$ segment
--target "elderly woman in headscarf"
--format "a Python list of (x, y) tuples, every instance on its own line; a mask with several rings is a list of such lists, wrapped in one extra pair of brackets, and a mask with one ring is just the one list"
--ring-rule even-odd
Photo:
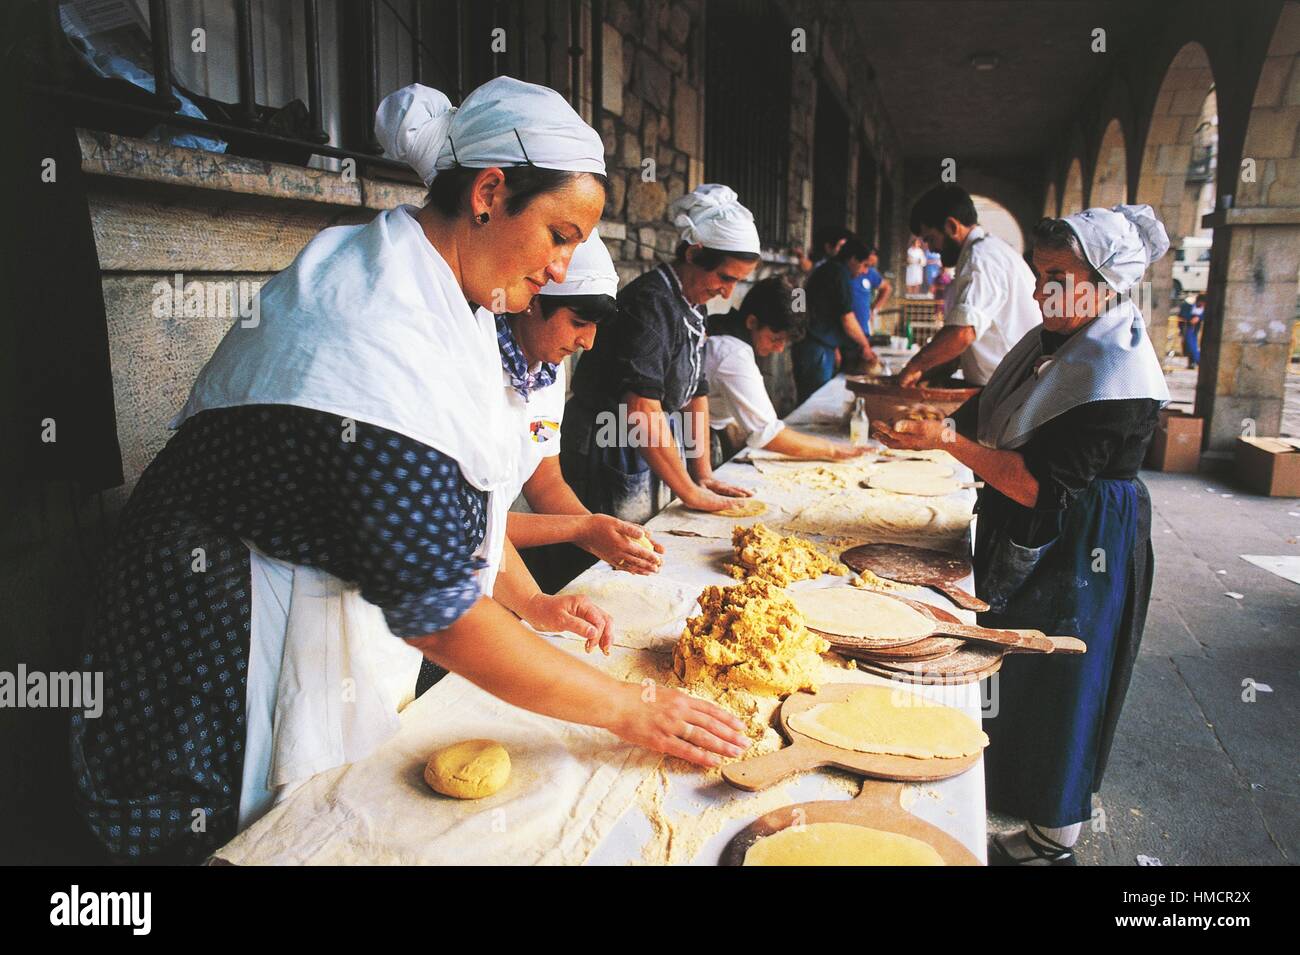
[(120, 860), (200, 860), (314, 774), (360, 759), (397, 731), (397, 709), (448, 669), (517, 706), (564, 720), (602, 726), (628, 740), (710, 766), (744, 749), (740, 722), (720, 708), (662, 687), (648, 703), (640, 687), (600, 673), (523, 625), (608, 641), (609, 618), (586, 599), (543, 595), (506, 539), (506, 513), (517, 484), (520, 437), (509, 427), (496, 322), (485, 307), (520, 312), (549, 281), (562, 281), (575, 248), (595, 229), (606, 198), (601, 139), (554, 90), (502, 77), (473, 91), (458, 110), (438, 91), (415, 85), (392, 94), (379, 107), (375, 129), (389, 156), (407, 161), (430, 187), (426, 205), (386, 210), (368, 224), (327, 228), (261, 290), (259, 321), (233, 325), (196, 381), (171, 438), (137, 483), (102, 569), (85, 667), (105, 672), (105, 704), (99, 721), (73, 717), (72, 750), (79, 809), (109, 853)]
[(1083, 638), (1088, 652), (1079, 656), (1008, 655), (997, 678), (996, 713), (984, 722), (991, 742), (984, 756), (989, 807), (1026, 820), (1026, 829), (989, 843), (993, 864), (1075, 864), (1072, 849), (1098, 791), (1141, 638), (1152, 578), (1150, 497), (1137, 474), (1168, 390), (1138, 307), (1127, 297), (1149, 265), (1166, 252), (1169, 239), (1149, 206), (1120, 206), (1040, 222), (1033, 235), (1033, 260), (1043, 324), (1026, 335), (1001, 362), (985, 389), (946, 422), (906, 421), (875, 427), (885, 445), (902, 449), (944, 448), (983, 478), (974, 558), (977, 590), (992, 607), (979, 621), (989, 627), (1030, 628)]
[(720, 511), (751, 492), (715, 479), (711, 465), (706, 378), (703, 374), (706, 302), (727, 296), (754, 271), (760, 256), (759, 237), (751, 214), (727, 185), (705, 184), (674, 201), (669, 210), (681, 235), (675, 258), (638, 277), (618, 292), (619, 316), (579, 361), (565, 415), (561, 463), (565, 477), (589, 509), (642, 523), (668, 503), (667, 488), (691, 510)]

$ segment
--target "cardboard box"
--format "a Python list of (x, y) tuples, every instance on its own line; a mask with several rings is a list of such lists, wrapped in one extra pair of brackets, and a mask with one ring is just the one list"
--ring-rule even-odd
[(1202, 437), (1203, 420), (1185, 412), (1163, 409), (1160, 413), (1158, 425), (1152, 439), (1144, 464), (1148, 468), (1165, 472), (1196, 473), (1199, 467)]
[(1237, 478), (1242, 485), (1254, 493), (1277, 497), (1300, 497), (1300, 439), (1269, 437), (1241, 438), (1237, 441), (1235, 458)]

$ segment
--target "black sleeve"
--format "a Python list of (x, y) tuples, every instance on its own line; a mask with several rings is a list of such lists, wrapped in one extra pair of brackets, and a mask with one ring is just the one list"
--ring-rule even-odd
[(667, 297), (653, 294), (652, 286), (632, 291), (619, 301), (619, 331), (611, 343), (614, 348), (612, 360), (616, 397), (631, 392), (648, 399), (662, 401), (665, 393), (665, 383), (672, 357), (674, 323), (680, 320)]
[(1136, 474), (1157, 420), (1159, 404), (1149, 399), (1095, 401), (1078, 406), (1047, 422), (1021, 450), (1027, 468), (1040, 484), (1034, 511), (1063, 511), (1077, 494), (1096, 478), (1108, 474)]
[(954, 428), (958, 434), (971, 440), (977, 440), (979, 409), (979, 394), (977, 393), (954, 412), (951, 417), (954, 423)]

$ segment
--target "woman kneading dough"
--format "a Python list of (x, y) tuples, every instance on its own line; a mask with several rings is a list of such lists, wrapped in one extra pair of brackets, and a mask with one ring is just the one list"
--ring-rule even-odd
[(573, 545), (623, 571), (652, 575), (660, 568), (662, 547), (649, 541), (642, 527), (610, 515), (592, 513), (583, 504), (562, 476), (559, 460), (565, 393), (565, 359), (578, 351), (591, 349), (600, 327), (616, 320), (618, 277), (612, 258), (595, 229), (576, 249), (563, 282), (548, 282), (523, 313), (496, 316), (506, 400), (520, 445), (518, 483), (531, 511), (510, 513), (507, 532), (510, 542), (522, 551), (542, 548), (523, 555), (537, 579), (560, 586), (572, 579)]
[[(367, 225), (327, 228), (261, 290), (259, 321), (232, 327), (196, 381), (171, 438), (135, 487), (98, 584), (96, 623), (84, 665), (106, 673), (103, 718), (72, 720), (72, 754), (79, 810), (111, 854), (124, 860), (200, 860), (313, 774), (363, 757), (397, 729), (392, 684), (403, 678), (420, 693), (446, 667), (512, 704), (554, 717), (607, 728), (626, 740), (708, 766), (743, 750), (742, 724), (718, 707), (663, 688), (649, 704), (639, 686), (615, 681), (536, 635), (519, 621), (608, 642), (609, 617), (584, 598), (542, 595), (505, 538), (508, 495), (517, 476), (518, 440), (506, 422), (496, 324), (481, 302), (520, 312), (548, 281), (562, 281), (575, 248), (594, 230), (606, 198), (601, 140), (554, 90), (499, 77), (473, 92), (457, 110), (440, 92), (416, 85), (388, 96), (378, 111), (375, 130), (389, 155), (409, 162), (431, 188), (427, 204), (384, 211)], [(339, 705), (344, 680), (355, 689), (355, 703)]]
[(993, 864), (1075, 864), (1072, 851), (1101, 780), (1143, 630), (1151, 583), (1150, 500), (1137, 474), (1161, 407), (1170, 397), (1140, 312), (1126, 294), (1169, 246), (1165, 230), (1148, 205), (1090, 209), (1062, 220), (1044, 220), (1034, 232), (1033, 260), (1043, 324), (1026, 335), (1002, 360), (982, 393), (955, 413), (956, 434), (944, 434), (941, 422), (907, 421), (877, 431), (885, 445), (903, 449), (944, 448), (988, 482), (980, 494), (974, 559), (977, 591), (992, 606), (979, 623), (997, 628), (1031, 628), (1083, 638), (1088, 652), (1079, 656), (1009, 655), (1000, 674), (999, 714), (983, 723), (991, 742), (985, 756), (988, 806), (1028, 820), (1025, 831), (989, 844)]

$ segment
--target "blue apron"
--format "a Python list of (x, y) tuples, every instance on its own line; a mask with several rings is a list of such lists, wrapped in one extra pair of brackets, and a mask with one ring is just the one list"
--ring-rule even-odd
[(997, 679), (996, 715), (983, 721), (991, 743), (984, 754), (988, 807), (1049, 827), (1062, 827), (1090, 819), (1092, 793), (1098, 790), (1140, 641), (1151, 583), (1150, 501), (1140, 479), (1096, 479), (1078, 494), (1061, 517), (1060, 533), (1040, 547), (1026, 547), (1012, 540), (1011, 529), (1025, 511), (989, 486), (981, 492), (975, 556), (976, 590), (992, 607), (978, 618), (981, 626), (1038, 629), (1048, 634), (1078, 636), (1088, 645), (1086, 654), (1074, 656), (1007, 655)]

